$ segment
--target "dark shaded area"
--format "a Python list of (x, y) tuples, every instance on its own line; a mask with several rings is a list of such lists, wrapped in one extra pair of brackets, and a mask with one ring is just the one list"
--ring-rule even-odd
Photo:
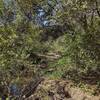
[(72, 26), (67, 24), (67, 23), (62, 24), (64, 25), (55, 25), (50, 27), (44, 28), (43, 34), (42, 32), (41, 35), (41, 41), (47, 41), (49, 38), (50, 37), (54, 40), (55, 40), (61, 36), (65, 34), (75, 35), (75, 32)]
[(80, 72), (76, 69), (72, 69), (74, 70), (69, 70), (65, 72), (62, 76), (62, 78), (65, 78), (70, 79), (76, 82), (75, 83), (79, 82), (77, 83), (83, 82), (87, 84), (95, 85), (98, 81), (99, 83), (100, 77), (99, 78), (100, 74), (100, 69), (97, 70), (99, 71), (94, 71), (89, 69), (87, 72), (88, 73), (78, 73)]
[(33, 63), (34, 64), (39, 64), (41, 62), (42, 58), (40, 57), (35, 53), (31, 52), (29, 58), (27, 59), (30, 59)]

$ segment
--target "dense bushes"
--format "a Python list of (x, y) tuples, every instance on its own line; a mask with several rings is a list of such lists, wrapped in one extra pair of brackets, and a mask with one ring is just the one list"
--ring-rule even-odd
[[(25, 69), (31, 71), (32, 69), (32, 74), (30, 75), (33, 75), (38, 68), (34, 65), (38, 64), (37, 57), (32, 57), (36, 55), (30, 55), (33, 54), (39, 54), (37, 53), (43, 54), (49, 52), (60, 52), (62, 56), (60, 59), (55, 62), (50, 62), (49, 65), (49, 69), (53, 69), (52, 76), (51, 74), (48, 70), (48, 68), (42, 73), (48, 75), (58, 78), (65, 77), (80, 81), (83, 80), (90, 80), (95, 81), (96, 84), (100, 79), (99, 80), (100, 72), (100, 30), (99, 28), (100, 24), (99, 5), (99, 0), (97, 0), (97, 2), (93, 0), (92, 1), (88, 0), (83, 1), (75, 0), (64, 0), (61, 2), (52, 2), (52, 5), (56, 5), (55, 8), (49, 8), (48, 2), (39, 0), (32, 2), (32, 0), (26, 0), (26, 3), (22, 0), (16, 0), (17, 5), (16, 20), (10, 22), (6, 22), (2, 23), (3, 19), (2, 18), (3, 12), (4, 14), (4, 6), (1, 1), (0, 4), (0, 37), (0, 70), (6, 72), (8, 72), (8, 77), (12, 79), (11, 75), (16, 77), (15, 79), (22, 75), (23, 74), (19, 74)], [(46, 20), (51, 20), (55, 21), (55, 25), (48, 26), (41, 26), (37, 24), (36, 23), (35, 19), (36, 15), (36, 9), (38, 9), (38, 7), (42, 7), (48, 15), (44, 15)], [(28, 19), (28, 14), (30, 14), (31, 20)], [(6, 76), (3, 73), (4, 77)], [(47, 11), (51, 11), (50, 13)], [(56, 10), (57, 7), (57, 12)]]

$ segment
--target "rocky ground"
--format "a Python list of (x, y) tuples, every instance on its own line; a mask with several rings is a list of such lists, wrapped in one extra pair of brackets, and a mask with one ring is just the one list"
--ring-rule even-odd
[(100, 100), (100, 94), (99, 96), (95, 96), (91, 95), (90, 94), (83, 91), (77, 87), (73, 86), (73, 83), (69, 81), (65, 80), (58, 80), (44, 79), (37, 87), (34, 93), (30, 95), (31, 96), (25, 99), (26, 100)]

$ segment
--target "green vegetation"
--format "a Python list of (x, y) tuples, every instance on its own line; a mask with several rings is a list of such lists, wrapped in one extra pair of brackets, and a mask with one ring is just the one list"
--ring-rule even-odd
[[(98, 90), (96, 91), (100, 91), (100, 4), (99, 0), (63, 0), (59, 3), (58, 0), (52, 0), (51, 5), (52, 5), (51, 9), (48, 4), (47, 0), (16, 0), (16, 13), (16, 18), (13, 18), (13, 11), (14, 9), (11, 5), (11, 9), (6, 10), (6, 6), (3, 2), (3, 0), (0, 0), (0, 83), (0, 87), (5, 83), (9, 84), (13, 83), (21, 85), (25, 84), (37, 75), (51, 78), (56, 79), (64, 79), (73, 80), (75, 83), (82, 84), (81, 86), (85, 88), (84, 86), (88, 84), (97, 86)], [(36, 11), (40, 8), (37, 7), (41, 7), (45, 10), (46, 14), (44, 18), (43, 16), (43, 22), (38, 23), (35, 19), (38, 15)], [(62, 56), (60, 58), (52, 61), (53, 60), (48, 57), (47, 59), (48, 53), (54, 53), (54, 56), (58, 55)], [(45, 20), (53, 20), (54, 23), (51, 22), (51, 26), (44, 24)], [(3, 95), (0, 91), (0, 97)], [(29, 80), (26, 79), (28, 78)]]

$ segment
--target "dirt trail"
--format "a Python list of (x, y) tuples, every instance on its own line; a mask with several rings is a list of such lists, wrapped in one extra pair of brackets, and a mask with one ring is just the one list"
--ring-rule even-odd
[(36, 93), (34, 93), (28, 98), (24, 100), (100, 100), (100, 96), (94, 96), (84, 92), (78, 88), (77, 87), (73, 87), (73, 83), (66, 80), (57, 80), (45, 79), (44, 81), (39, 84), (35, 92)]

